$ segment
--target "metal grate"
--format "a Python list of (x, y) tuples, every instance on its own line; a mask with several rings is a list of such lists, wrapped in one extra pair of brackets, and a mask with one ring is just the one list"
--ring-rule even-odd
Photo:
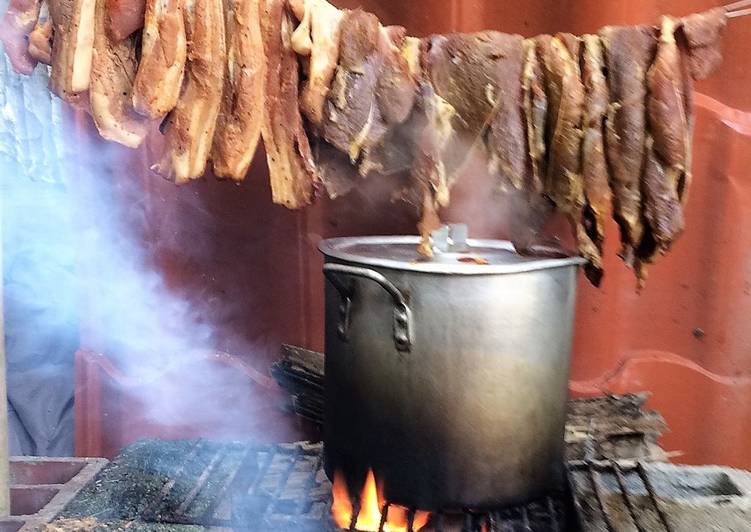
[[(148, 503), (139, 516), (144, 522), (195, 525), (257, 531), (298, 530), (333, 530), (328, 519), (331, 486), (322, 469), (322, 449), (320, 444), (299, 443), (264, 446), (230, 443), (218, 446), (200, 439), (186, 455), (183, 464), (173, 472), (170, 477)], [(201, 456), (202, 471), (187, 471), (188, 465), (195, 462)], [(233, 461), (234, 467), (227, 467), (227, 461)]]
[[(153, 523), (229, 528), (251, 532), (334, 532), (338, 530), (330, 516), (332, 486), (323, 470), (323, 446), (319, 443), (300, 442), (291, 444), (261, 445), (232, 442), (226, 443), (198, 440), (171, 443), (147, 442), (135, 445), (113, 463), (112, 474), (125, 468), (125, 477), (113, 477), (99, 486), (121, 487), (120, 479), (148, 472), (142, 479), (150, 488), (137, 484), (138, 492), (123, 491), (109, 494), (108, 498), (123, 501), (134, 513), (115, 512), (108, 517)], [(563, 532), (585, 523), (589, 529), (616, 532), (625, 530), (674, 532), (641, 462), (600, 461), (588, 459), (568, 462), (571, 495), (559, 493), (524, 506), (488, 512), (466, 511), (462, 513), (437, 512), (432, 517), (424, 532)], [(392, 505), (383, 506), (379, 532), (383, 531)], [(415, 509), (409, 509), (407, 516), (408, 530), (413, 531)], [(354, 531), (359, 510), (355, 504), (349, 530)], [(90, 515), (91, 509), (81, 508), (80, 515)]]
[[(259, 449), (257, 446), (231, 443), (217, 445), (205, 440), (197, 440), (193, 446), (187, 453), (182, 464), (171, 473), (168, 479), (157, 493), (147, 503), (140, 516), (143, 521), (147, 522), (189, 525), (201, 525), (209, 527), (228, 527), (232, 524), (229, 505), (224, 504), (238, 474), (245, 469), (241, 467), (225, 467), (227, 462), (233, 461), (244, 465), (249, 457), (254, 459)], [(200, 463), (201, 470), (189, 471), (189, 465)]]
[[(533, 532), (537, 531), (558, 532), (565, 531), (564, 514), (561, 503), (552, 498), (547, 498), (542, 502), (535, 502), (527, 506), (499, 511), (481, 513), (466, 511), (461, 514), (447, 514), (440, 512), (433, 515), (428, 529), (435, 532), (459, 531), (464, 532)], [(389, 504), (385, 504), (381, 511), (381, 521), (377, 532), (384, 532), (384, 527), (388, 518)], [(408, 532), (414, 532), (414, 521), (415, 511), (411, 509), (408, 515), (407, 528)], [(354, 514), (348, 530), (356, 531), (356, 526), (357, 507)]]
[(268, 446), (256, 455), (256, 467), (248, 467), (238, 475), (238, 480), (232, 488), (233, 527), (237, 530), (268, 531), (277, 530), (323, 531), (335, 529), (329, 517), (331, 497), (331, 485), (322, 469), (322, 444), (297, 443)]
[(628, 462), (583, 460), (569, 462), (568, 466), (572, 482), (574, 503), (579, 519), (590, 524), (601, 523), (608, 532), (616, 532), (626, 529), (634, 529), (640, 532), (652, 532), (662, 530), (666, 532), (674, 531), (656, 493), (648, 474), (642, 462)]
[[(542, 500), (523, 506), (485, 513), (466, 512), (460, 516), (444, 514), (440, 513), (434, 516), (431, 524), (434, 531), (439, 532), (457, 531), (466, 532), (562, 532), (567, 530), (565, 505), (563, 497), (548, 497)], [(462, 521), (460, 527), (458, 520)]]
[[(242, 480), (233, 487), (234, 526), (236, 530), (265, 531), (333, 531), (338, 530), (330, 518), (331, 485), (322, 468), (322, 444), (296, 444), (270, 447), (259, 455), (259, 467), (254, 474), (241, 476)], [(438, 513), (433, 516), (427, 530), (438, 532), (563, 532), (566, 528), (566, 505), (562, 496), (558, 498), (550, 497), (523, 507), (488, 513), (465, 512), (461, 514)], [(378, 532), (383, 531), (390, 507), (387, 503), (381, 510), (382, 517)], [(408, 530), (413, 531), (415, 509), (410, 509), (408, 515)], [(355, 505), (349, 530), (354, 531), (359, 508)]]
[[(78, 520), (95, 517), (102, 529), (141, 529), (137, 523), (161, 523), (160, 530), (176, 530), (166, 525), (198, 525), (256, 532), (338, 532), (330, 517), (331, 485), (322, 469), (322, 445), (303, 442), (279, 445), (259, 445), (235, 442), (142, 440), (131, 445), (109, 464), (67, 505), (60, 518)], [(509, 532), (624, 531), (669, 532), (681, 530), (747, 530), (751, 517), (751, 473), (717, 467), (693, 467), (651, 463), (633, 459), (614, 462), (597, 458), (588, 450), (585, 459), (568, 462), (569, 493), (555, 495), (522, 507), (502, 509), (490, 512), (437, 513), (421, 532)]]

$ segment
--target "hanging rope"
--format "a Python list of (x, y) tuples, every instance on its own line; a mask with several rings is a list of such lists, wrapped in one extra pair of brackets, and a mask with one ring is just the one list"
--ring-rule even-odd
[(742, 0), (723, 6), (723, 7), (727, 12), (727, 18), (735, 18), (751, 14), (751, 0)]

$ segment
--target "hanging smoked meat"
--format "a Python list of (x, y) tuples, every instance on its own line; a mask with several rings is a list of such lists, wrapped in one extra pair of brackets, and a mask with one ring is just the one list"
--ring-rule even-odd
[(580, 44), (578, 38), (570, 34), (560, 34), (554, 37), (542, 36), (537, 40), (538, 50), (545, 75), (548, 104), (548, 115), (546, 139), (548, 147), (547, 175), (544, 180), (545, 193), (560, 212), (566, 214), (576, 238), (578, 252), (589, 261), (585, 272), (594, 285), (599, 285), (602, 275), (602, 260), (601, 253), (588, 234), (585, 218), (585, 201), (582, 165), (583, 124), (585, 100), (585, 90), (579, 65), (579, 52)]
[(52, 65), (52, 50), (53, 28), (51, 19), (49, 17), (49, 5), (46, 0), (42, 2), (38, 19), (34, 28), (29, 35), (28, 52), (34, 59), (43, 64), (48, 65)]
[(10, 0), (8, 7), (0, 23), (0, 39), (13, 68), (17, 73), (28, 75), (32, 73), (37, 63), (36, 59), (29, 53), (27, 43), (30, 34), (35, 27), (40, 13), (41, 0)]
[(299, 97), (299, 63), (291, 42), (294, 23), (283, 0), (261, 0), (261, 32), (267, 63), (264, 80), (264, 91), (265, 95), (262, 131), (270, 174), (273, 201), (289, 208), (300, 208), (312, 202), (315, 186), (320, 180), (298, 105)]
[[(403, 28), (395, 27), (386, 27), (381, 29), (380, 44), (379, 48), (382, 56), (380, 71), (376, 88), (376, 101), (387, 128), (381, 142), (364, 152), (358, 167), (360, 175), (367, 176), (374, 174), (386, 176), (404, 172), (412, 169), (413, 153), (416, 149), (417, 132), (424, 124), (419, 112), (419, 102), (418, 87), (423, 77), (420, 63), (421, 59), (421, 43), (419, 39), (404, 36)], [(394, 192), (401, 197), (401, 192)]]
[(338, 65), (324, 109), (324, 119), (321, 126), (322, 137), (327, 142), (349, 156), (352, 165), (357, 165), (361, 157), (369, 152), (382, 141), (387, 132), (388, 126), (376, 96), (376, 90), (383, 57), (379, 45), (381, 37), (381, 26), (377, 17), (361, 10), (346, 12), (343, 18), (340, 51)]
[(522, 191), (529, 183), (528, 148), (526, 140), (526, 127), (524, 113), (522, 80), (524, 64), (524, 39), (518, 35), (500, 34), (493, 31), (493, 38), (495, 50), (494, 61), (495, 80), (493, 86), (487, 88), (485, 96), (492, 103), (492, 111), (489, 120), (486, 141), (490, 157), (491, 174), (498, 175), (501, 189), (510, 192)]
[[(323, 147), (321, 153), (330, 155), (331, 151), (322, 146), (323, 142), (346, 154), (351, 166), (363, 177), (373, 173), (386, 174), (401, 170), (411, 163), (400, 159), (405, 147), (414, 144), (412, 135), (401, 135), (414, 127), (414, 123), (401, 127), (411, 114), (417, 98), (417, 82), (410, 66), (410, 57), (419, 53), (419, 49), (411, 39), (406, 39), (404, 29), (400, 27), (382, 27), (375, 16), (356, 9), (342, 15), (339, 55), (334, 77), (324, 105), (324, 116), (319, 128), (321, 138), (318, 144)], [(331, 169), (344, 169), (340, 164), (329, 164), (331, 158), (327, 155), (327, 171), (322, 172), (321, 176), (327, 191), (338, 194), (346, 180), (341, 172), (331, 173)], [(394, 146), (397, 138), (405, 140), (404, 147)], [(334, 181), (329, 181), (328, 175), (336, 175)]]
[(465, 160), (471, 158), (473, 150), (479, 150), (488, 161), (489, 170), (504, 191), (521, 190), (527, 180), (527, 158), (526, 129), (522, 99), (523, 95), (520, 83), (524, 61), (523, 37), (491, 31), (468, 34), (435, 35), (425, 40), (425, 73), (437, 95), (453, 107), (456, 113), (453, 122), (459, 140), (449, 158), (447, 172), (454, 173)]
[(545, 77), (537, 55), (537, 47), (535, 39), (526, 39), (524, 43), (525, 62), (522, 77), (523, 103), (526, 126), (527, 145), (529, 150), (530, 178), (529, 188), (532, 193), (542, 193), (544, 188), (543, 178), (547, 173), (547, 150), (546, 137), (548, 114), (548, 102), (545, 87)]
[[(583, 209), (581, 226), (589, 239), (596, 248), (600, 259), (602, 255), (605, 236), (605, 227), (611, 212), (612, 197), (609, 182), (608, 168), (605, 154), (604, 131), (609, 102), (608, 88), (604, 70), (605, 64), (601, 41), (597, 35), (584, 35), (582, 39), (581, 53), (582, 77), (585, 94), (585, 102), (583, 122), (582, 157), (582, 172), (585, 204)], [(597, 284), (602, 274), (597, 264), (593, 262), (589, 272), (590, 279)]]
[(671, 17), (661, 17), (660, 38), (657, 54), (647, 76), (648, 97), (647, 112), (649, 127), (647, 138), (647, 156), (642, 184), (644, 218), (648, 226), (637, 254), (637, 276), (642, 286), (647, 276), (647, 265), (653, 262), (658, 255), (666, 253), (682, 231), (685, 223), (683, 211), (691, 184), (691, 150), (693, 125), (692, 104), (692, 79), (703, 79), (716, 69), (722, 61), (721, 38), (727, 19), (724, 9), (715, 9), (676, 20)]
[[(529, 210), (525, 189), (531, 182), (524, 101), (524, 92), (521, 82), (526, 57), (523, 37), (492, 31), (467, 34), (432, 35), (424, 41), (423, 65), (425, 77), (434, 92), (429, 98), (439, 97), (441, 101), (434, 100), (429, 104), (433, 110), (444, 108), (453, 114), (445, 142), (430, 142), (430, 132), (425, 132), (426, 146), (442, 146), (441, 151), (433, 151), (437, 166), (432, 172), (434, 183), (442, 183), (436, 190), (446, 190), (444, 203), (448, 203), (448, 190), (467, 162), (485, 161), (491, 177), (512, 206), (520, 207), (518, 215), (511, 216), (511, 223), (520, 229), (518, 241), (524, 239), (522, 224), (513, 224), (517, 219)], [(424, 243), (427, 229), (437, 224), (438, 217), (432, 211), (423, 220), (420, 227)], [(424, 181), (427, 173), (423, 167), (417, 174)], [(430, 202), (423, 199), (423, 209), (430, 209)], [(424, 162), (432, 159), (424, 157), (429, 149), (420, 154)], [(423, 244), (422, 251), (427, 251), (427, 245)]]
[(142, 28), (144, 24), (145, 0), (106, 0), (105, 7), (105, 14), (104, 27), (110, 38), (114, 42), (118, 42), (125, 39)]
[(701, 80), (707, 78), (720, 66), (722, 58), (722, 37), (728, 21), (727, 13), (721, 8), (711, 10), (683, 17), (678, 23), (676, 38), (681, 55), (685, 106), (689, 132), (689, 147), (687, 151), (687, 159), (684, 183), (679, 192), (679, 196), (684, 206), (687, 201), (692, 178), (691, 165), (691, 151), (690, 146), (692, 142), (694, 121), (692, 112), (693, 102), (693, 85), (692, 80)]
[(634, 252), (641, 242), (644, 231), (642, 215), (641, 178), (646, 152), (646, 75), (655, 55), (656, 37), (654, 28), (647, 26), (609, 26), (600, 31), (605, 53), (610, 99), (606, 133), (606, 152), (611, 174), (611, 187), (614, 197), (614, 216), (620, 227), (622, 248), (620, 255), (629, 266), (634, 264)]
[(181, 184), (201, 177), (205, 172), (213, 139), (223, 91), (226, 54), (224, 24), (224, 12), (222, 0), (194, 0), (185, 4), (185, 24), (187, 41), (192, 44), (186, 66), (182, 91), (176, 107), (167, 117), (163, 126), (165, 141), (165, 150), (161, 160), (153, 167), (159, 174)]
[(75, 102), (80, 94), (89, 88), (94, 41), (96, 0), (49, 0), (49, 13), (53, 28), (52, 64), (50, 76), (50, 89), (61, 98), (67, 101)]
[(133, 87), (133, 106), (137, 112), (152, 119), (161, 119), (176, 106), (182, 87), (187, 56), (187, 43), (184, 18), (184, 0), (146, 0), (144, 27), (142, 35), (141, 56)]
[(395, 193), (420, 209), (421, 254), (432, 255), (430, 232), (440, 226), (439, 210), (449, 203), (451, 185), (462, 172), (483, 163), (505, 196), (499, 202), (511, 219), (512, 240), (519, 252), (533, 252), (541, 229), (555, 208), (568, 217), (591, 282), (601, 283), (602, 255), (610, 203), (621, 233), (621, 255), (644, 282), (647, 265), (671, 247), (685, 225), (683, 212), (691, 182), (692, 80), (707, 77), (722, 62), (721, 40), (729, 15), (722, 7), (678, 19), (663, 16), (659, 28), (645, 26), (604, 27), (597, 35), (545, 35), (529, 39), (494, 31), (413, 38), (400, 26), (385, 26), (373, 15), (360, 10), (339, 10), (325, 0), (11, 0), (0, 28), (0, 37), (15, 69), (29, 74), (38, 60), (50, 64), (50, 89), (70, 102), (88, 102), (101, 136), (134, 147), (145, 137), (148, 120), (161, 119), (167, 150), (153, 169), (179, 183), (202, 176), (210, 159), (217, 176), (243, 180), (255, 152), (260, 131), (264, 139), (274, 202), (294, 209), (310, 204), (320, 183), (332, 198), (348, 193), (366, 176), (394, 174)]
[(705, 79), (719, 67), (722, 61), (722, 38), (728, 19), (726, 11), (722, 8), (716, 8), (700, 13), (692, 14), (681, 19), (680, 24), (682, 35), (686, 41), (687, 55), (691, 76), (696, 80)]
[(687, 182), (686, 178), (690, 155), (690, 139), (689, 118), (691, 110), (687, 105), (690, 86), (686, 86), (686, 75), (676, 39), (676, 20), (670, 17), (663, 17), (657, 54), (647, 76), (648, 97), (647, 112), (649, 129), (646, 144), (646, 163), (642, 180), (643, 212), (646, 225), (644, 237), (637, 253), (636, 272), (641, 284), (646, 278), (646, 265), (652, 262), (657, 255), (666, 252), (684, 228), (683, 210), (680, 199)]
[(338, 64), (341, 33), (341, 23), (344, 13), (324, 0), (292, 0), (290, 5), (300, 24), (292, 36), (292, 46), (301, 57), (309, 57), (307, 76), (300, 99), (300, 107), (310, 122), (315, 125), (320, 125), (324, 117), (324, 105)]
[(134, 111), (132, 105), (132, 85), (137, 66), (136, 47), (135, 38), (131, 36), (119, 41), (113, 39), (110, 33), (104, 30), (108, 3), (104, 0), (97, 0), (95, 22), (96, 26), (89, 93), (89, 98), (92, 116), (99, 132), (102, 137), (132, 148), (138, 147), (146, 136), (148, 124), (147, 120)]
[(554, 206), (544, 194), (544, 180), (547, 173), (547, 143), (546, 138), (548, 115), (548, 101), (545, 86), (545, 76), (537, 55), (537, 46), (536, 39), (527, 39), (523, 42), (524, 56), (524, 63), (521, 82), (523, 115), (525, 124), (528, 173), (523, 189), (511, 195), (509, 203), (510, 217), (509, 223), (510, 239), (518, 253), (525, 254), (534, 254), (534, 245), (540, 243), (540, 233), (553, 211)]
[(223, 97), (212, 149), (213, 172), (219, 177), (227, 177), (236, 180), (244, 179), (256, 151), (263, 119), (263, 87), (265, 72), (265, 63), (260, 23), (260, 0), (226, 0), (227, 62)]

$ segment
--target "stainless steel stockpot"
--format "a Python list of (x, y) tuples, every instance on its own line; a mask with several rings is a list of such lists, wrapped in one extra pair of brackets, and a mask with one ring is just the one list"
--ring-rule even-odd
[(524, 257), (516, 254), (508, 241), (468, 240), (428, 261), (417, 254), (417, 236), (337, 238), (323, 241), (318, 247), (325, 256), (326, 295), (325, 382), (325, 465), (330, 478), (339, 469), (352, 487), (360, 484), (371, 467), (389, 502), (427, 510), (498, 507), (530, 500), (552, 489), (562, 478), (564, 425), (578, 266), (585, 261), (547, 247), (542, 256)]

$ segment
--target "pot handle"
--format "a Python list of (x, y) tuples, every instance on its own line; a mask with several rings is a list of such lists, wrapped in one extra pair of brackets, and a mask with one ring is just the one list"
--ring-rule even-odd
[(407, 299), (397, 287), (382, 274), (371, 269), (335, 263), (326, 263), (323, 267), (323, 272), (325, 276), (339, 292), (343, 300), (340, 310), (340, 322), (337, 328), (338, 333), (341, 339), (346, 341), (349, 327), (349, 318), (351, 303), (354, 293), (354, 289), (352, 285), (345, 284), (339, 276), (347, 276), (364, 278), (377, 283), (390, 295), (394, 303), (393, 322), (393, 333), (395, 345), (398, 351), (410, 352), (413, 339), (411, 321), (411, 311), (407, 303)]

